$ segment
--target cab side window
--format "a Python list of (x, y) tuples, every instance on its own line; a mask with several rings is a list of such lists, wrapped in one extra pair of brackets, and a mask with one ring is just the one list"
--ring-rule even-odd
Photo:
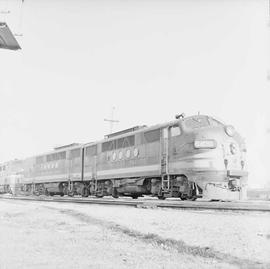
[(181, 135), (181, 131), (179, 126), (173, 126), (170, 128), (171, 132), (171, 137), (175, 137), (176, 136)]
[(156, 129), (154, 130), (148, 131), (144, 133), (144, 139), (146, 143), (150, 143), (155, 142), (160, 140), (160, 129)]

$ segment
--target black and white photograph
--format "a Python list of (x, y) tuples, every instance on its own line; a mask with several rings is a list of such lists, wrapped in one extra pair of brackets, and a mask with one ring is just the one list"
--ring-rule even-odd
[(186, 269), (190, 268), (251, 269), (270, 269), (270, 164), (270, 0), (0, 0), (0, 269)]

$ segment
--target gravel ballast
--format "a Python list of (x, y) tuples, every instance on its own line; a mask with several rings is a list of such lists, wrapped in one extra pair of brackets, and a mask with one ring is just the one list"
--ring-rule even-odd
[(162, 209), (150, 209), (94, 205), (66, 204), (11, 201), (0, 201), (0, 221), (1, 229), (0, 256), (1, 268), (51, 268), (52, 263), (54, 268), (195, 268), (270, 268), (270, 214), (193, 211)]

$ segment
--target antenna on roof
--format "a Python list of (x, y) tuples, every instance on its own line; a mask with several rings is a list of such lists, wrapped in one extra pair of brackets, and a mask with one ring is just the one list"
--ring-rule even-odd
[(181, 119), (182, 117), (182, 119), (186, 116), (184, 115), (186, 114), (183, 113), (175, 115), (176, 120), (177, 119)]

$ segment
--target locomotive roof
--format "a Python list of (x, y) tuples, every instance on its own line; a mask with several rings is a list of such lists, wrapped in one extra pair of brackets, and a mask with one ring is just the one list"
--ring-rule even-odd
[(145, 125), (141, 125), (143, 126), (137, 126), (129, 128), (124, 130), (118, 131), (114, 133), (109, 134), (104, 136), (105, 140), (107, 138), (111, 138), (117, 136), (128, 133), (133, 132), (140, 129), (148, 127)]
[(64, 145), (62, 146), (54, 147), (54, 150), (58, 150), (65, 149), (77, 146), (81, 145), (78, 143), (72, 143), (70, 144)]
[(33, 156), (27, 157), (21, 160), (24, 160), (38, 157), (51, 154), (61, 152), (68, 150), (72, 150), (75, 149), (80, 148), (84, 145), (83, 144), (77, 143), (71, 143), (73, 144), (63, 145), (65, 146), (56, 147), (52, 150), (38, 154), (37, 154)]
[[(83, 145), (86, 146), (95, 144), (116, 139), (123, 137), (130, 136), (128, 135), (136, 134), (138, 133), (152, 130), (164, 127), (171, 125), (174, 125), (178, 123), (180, 121), (178, 120), (174, 120), (172, 121), (155, 125), (147, 127), (146, 125), (143, 125), (144, 127), (136, 129), (133, 132), (131, 127), (130, 129), (131, 131), (122, 133), (122, 131), (120, 131), (114, 134), (118, 134), (119, 132), (119, 135), (117, 135), (110, 137), (105, 137), (104, 139), (95, 141), (96, 142), (87, 143)], [(125, 129), (128, 130), (130, 130), (129, 129)]]
[[(128, 136), (132, 134), (136, 134), (142, 132), (148, 131), (156, 129), (161, 128), (172, 125), (178, 124), (179, 122), (183, 122), (187, 120), (188, 119), (196, 117), (204, 117), (216, 119), (214, 117), (206, 115), (193, 115), (191, 116), (190, 116), (175, 120), (147, 127), (146, 125), (138, 126), (120, 131), (104, 137), (104, 139), (95, 141), (95, 142), (86, 143), (82, 146), (86, 146), (104, 142)], [(220, 123), (224, 124), (222, 121), (218, 120)]]

